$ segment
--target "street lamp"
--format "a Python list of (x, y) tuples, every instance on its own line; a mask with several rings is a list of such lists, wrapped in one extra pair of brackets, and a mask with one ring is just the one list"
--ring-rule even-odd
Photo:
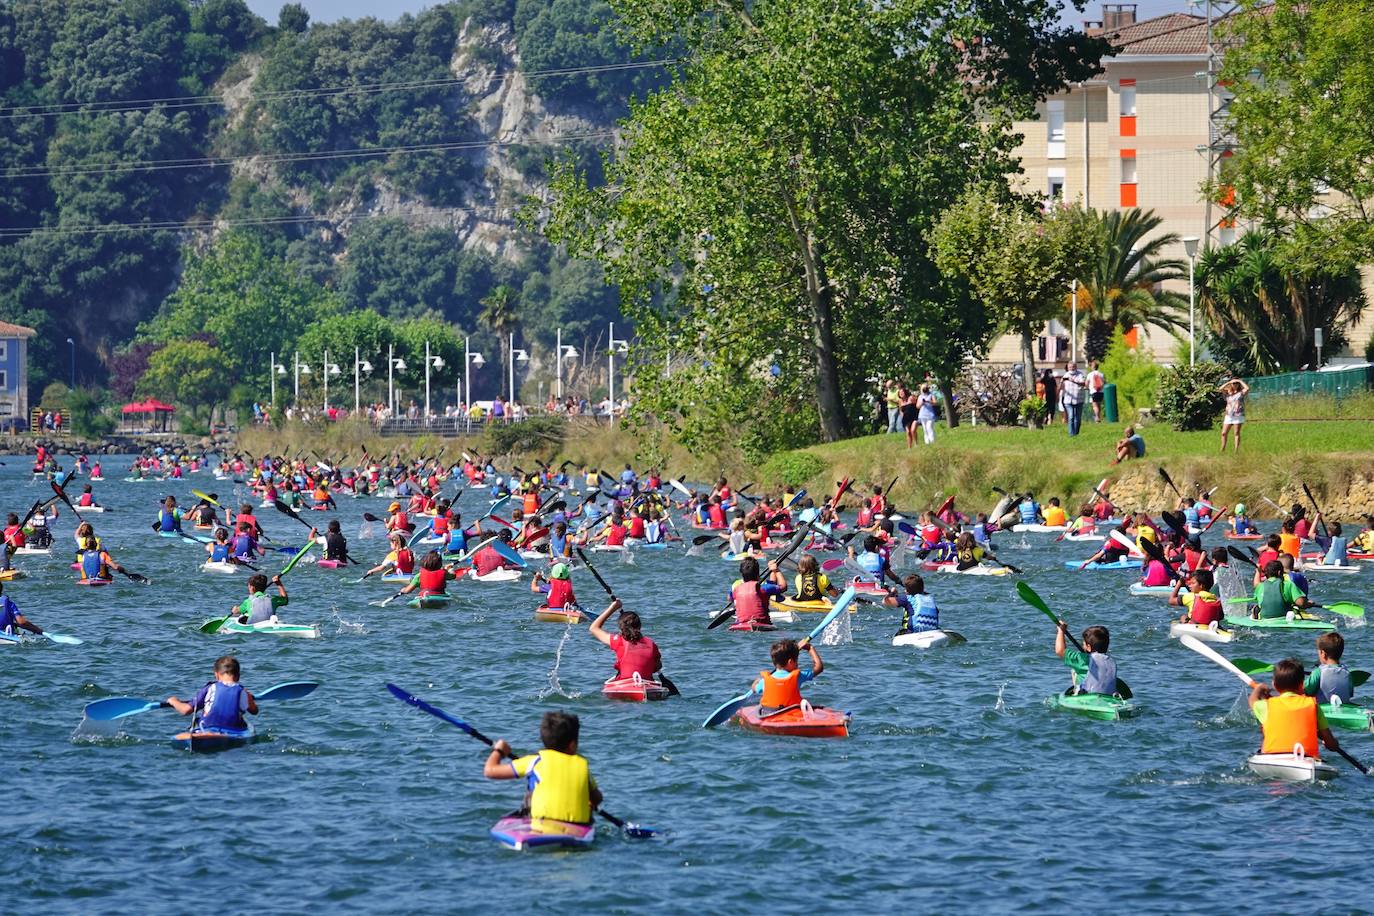
[[(484, 365), (485, 361), (481, 353), (470, 351), (470, 337), (465, 337), (464, 346), (464, 353), (465, 359), (463, 388), (466, 393), (466, 403), (470, 409), (473, 399), (470, 378), (471, 367), (475, 367), (479, 369)], [(459, 402), (464, 403), (463, 393), (459, 392)]]
[(425, 348), (425, 421), (428, 425), (430, 414), (430, 372), (431, 366), (436, 369), (443, 368), (444, 362), (440, 356), (430, 356), (430, 342), (426, 339)]
[(329, 380), (330, 376), (340, 376), (340, 370), (337, 364), (330, 363), (328, 351), (326, 349), (323, 353), (323, 360), (322, 367), (324, 382), (324, 410), (327, 416), (329, 408)]
[(556, 353), (557, 375), (557, 396), (560, 401), (564, 397), (563, 382), (563, 359), (576, 359), (578, 354), (576, 348), (569, 346), (565, 347), (561, 342), (561, 326), (557, 331)]
[(508, 405), (508, 415), (509, 417), (516, 401), (515, 393), (514, 368), (516, 361), (526, 362), (529, 358), (528, 353), (523, 349), (517, 349), (514, 345), (514, 333), (509, 334), (508, 351), (509, 398)]
[(66, 340), (70, 347), (71, 365), (71, 388), (74, 390), (76, 386), (76, 353), (74, 339), (69, 336)]
[(360, 374), (371, 373), (373, 366), (366, 360), (360, 359), (360, 349), (355, 346), (355, 363), (354, 368), (355, 386), (355, 414), (360, 413)]
[(394, 357), (394, 345), (389, 345), (388, 362), (388, 391), (389, 409), (393, 418), (396, 414), (396, 402), (394, 388), (394, 370), (405, 371), (407, 367), (403, 359)]
[(298, 407), (300, 377), (302, 374), (307, 375), (311, 374), (311, 370), (308, 365), (300, 361), (298, 352), (293, 353), (294, 373), (294, 382), (293, 405)]
[(608, 336), (608, 398), (609, 408), (608, 419), (613, 423), (615, 407), (614, 386), (614, 358), (617, 351), (623, 354), (628, 352), (627, 341), (615, 338), (614, 331), (614, 323), (610, 321)]
[(275, 385), (277, 375), (286, 375), (286, 367), (282, 364), (275, 363), (275, 352), (271, 352), (269, 358), (269, 374), (270, 396), (272, 406), (275, 407)]
[(1189, 341), (1190, 367), (1195, 366), (1195, 263), (1199, 242), (1199, 237), (1189, 236), (1182, 239), (1189, 262)]

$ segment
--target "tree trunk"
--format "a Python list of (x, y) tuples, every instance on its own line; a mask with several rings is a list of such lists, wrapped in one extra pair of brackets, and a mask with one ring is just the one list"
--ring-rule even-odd
[(937, 385), (945, 405), (946, 418), (948, 428), (952, 429), (958, 427), (959, 423), (957, 412), (954, 407), (953, 386), (951, 381), (942, 378), (938, 381)]
[(826, 274), (818, 243), (809, 227), (804, 225), (790, 193), (784, 192), (784, 200), (804, 270), (805, 291), (810, 307), (811, 338), (817, 385), (817, 405), (823, 441), (832, 442), (845, 438), (849, 433), (849, 422), (844, 410), (835, 352), (833, 318), (834, 290)]
[(1025, 384), (1028, 395), (1034, 395), (1035, 389), (1033, 343), (1033, 328), (1029, 325), (1023, 325), (1020, 330), (1022, 357), (1022, 362)]

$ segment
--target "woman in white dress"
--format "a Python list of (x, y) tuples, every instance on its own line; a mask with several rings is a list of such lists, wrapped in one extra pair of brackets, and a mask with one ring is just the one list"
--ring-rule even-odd
[(1235, 439), (1235, 449), (1237, 453), (1240, 447), (1242, 426), (1245, 421), (1244, 412), (1244, 402), (1250, 388), (1239, 378), (1233, 378), (1219, 387), (1225, 398), (1226, 404), (1222, 427), (1222, 438), (1221, 453), (1225, 452), (1230, 431), (1234, 429)]

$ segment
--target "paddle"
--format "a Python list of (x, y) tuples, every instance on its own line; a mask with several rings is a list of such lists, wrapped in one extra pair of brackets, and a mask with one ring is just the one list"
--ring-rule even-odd
[[(707, 625), (708, 630), (715, 629), (724, 623), (732, 614), (734, 610), (733, 596), (730, 601)], [(805, 532), (798, 532), (784, 550), (773, 562), (780, 563), (795, 551), (806, 537)]]
[[(798, 642), (800, 648), (809, 643), (842, 614), (847, 612), (849, 606), (856, 598), (855, 589), (850, 585), (840, 596), (830, 610), (802, 641)], [(712, 712), (702, 724), (702, 728), (712, 728), (729, 720), (742, 708), (749, 703), (755, 692), (752, 686), (749, 691), (726, 702)]]
[(1317, 515), (1322, 531), (1323, 537), (1329, 537), (1329, 532), (1327, 528), (1326, 523), (1319, 506), (1318, 506), (1312, 493), (1305, 481), (1302, 484), (1303, 490)]
[(1245, 554), (1232, 545), (1227, 545), (1227, 549), (1228, 555), (1235, 559), (1245, 563), (1252, 567), (1258, 568), (1256, 561)]
[(84, 521), (78, 510), (71, 502), (67, 496), (63, 487), (54, 480), (51, 480), (50, 485), (55, 493), (71, 510), (79, 520)]
[[(1060, 617), (1054, 613), (1030, 585), (1021, 579), (1017, 584), (1017, 591), (1022, 600), (1043, 613), (1058, 625), (1064, 624)], [(1133, 695), (1129, 687), (1122, 679), (1117, 677), (1117, 693), (1124, 699), (1131, 699)], [(1079, 652), (1087, 654), (1082, 645), (1067, 629), (1065, 624), (1065, 636)]]
[[(291, 571), (310, 550), (315, 546), (314, 530), (312, 527), (311, 535), (306, 545), (288, 561), (279, 576), (284, 576)], [(223, 617), (208, 620), (199, 627), (200, 632), (207, 635), (217, 634), (224, 624), (235, 616), (236, 611), (232, 611)]]
[[(403, 690), (394, 684), (388, 682), (385, 687), (396, 698), (404, 703), (456, 727), (489, 747), (494, 747), (494, 742), (471, 725)], [(645, 838), (655, 836), (661, 832), (657, 829), (627, 822), (598, 808), (599, 813), (609, 822), (622, 829), (626, 836), (634, 838)]]
[(1174, 483), (1167, 471), (1161, 466), (1157, 469), (1159, 475), (1180, 499), (1182, 499), (1182, 495)]
[[(139, 714), (156, 709), (170, 707), (166, 702), (148, 701), (128, 696), (108, 698), (91, 702), (82, 709), (85, 717), (94, 721), (111, 721)], [(253, 697), (258, 702), (298, 699), (307, 696), (319, 686), (319, 682), (287, 682), (272, 687)]]
[(45, 630), (39, 635), (57, 644), (74, 646), (83, 644), (83, 640), (76, 637)]
[[(1234, 664), (1243, 671), (1251, 675), (1271, 672), (1274, 667), (1273, 663), (1267, 663), (1259, 660), (1248, 658), (1234, 658)], [(1371, 675), (1369, 671), (1355, 670), (1350, 672), (1351, 682), (1352, 687), (1359, 687), (1367, 683)]]
[[(613, 591), (580, 547), (575, 550), (581, 560), (602, 588), (613, 601), (618, 600)], [(670, 696), (679, 696), (680, 692), (673, 683), (661, 670), (657, 675), (661, 682), (668, 690)]]

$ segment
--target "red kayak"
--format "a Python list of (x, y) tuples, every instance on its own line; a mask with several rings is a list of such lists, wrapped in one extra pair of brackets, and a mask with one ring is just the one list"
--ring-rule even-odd
[(1223, 535), (1226, 539), (1247, 541), (1262, 540), (1267, 536), (1258, 533), (1250, 534), (1238, 534), (1232, 531), (1228, 531)]
[(848, 736), (849, 714), (825, 707), (812, 707), (804, 701), (800, 706), (785, 707), (779, 711), (771, 713), (762, 713), (759, 705), (745, 706), (736, 715), (735, 719), (743, 728), (767, 734), (797, 737), (824, 738), (843, 738)]
[(770, 623), (763, 623), (759, 621), (750, 621), (744, 623), (736, 622), (729, 627), (729, 630), (736, 631), (752, 632), (754, 631), (763, 632), (777, 630), (776, 626)]
[(657, 681), (643, 679), (640, 675), (636, 674), (628, 678), (611, 678), (604, 682), (602, 690), (603, 695), (606, 699), (634, 702), (641, 702), (667, 699), (670, 694), (668, 688)]

